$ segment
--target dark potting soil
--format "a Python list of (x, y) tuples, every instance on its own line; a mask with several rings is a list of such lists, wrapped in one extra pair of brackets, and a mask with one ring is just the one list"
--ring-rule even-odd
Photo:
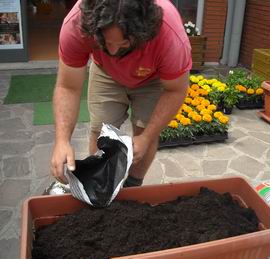
[(131, 201), (114, 201), (109, 207), (101, 209), (90, 207), (83, 209), (75, 214), (65, 216), (56, 223), (38, 230), (35, 234), (35, 239), (32, 252), (33, 259), (77, 259), (100, 259), (135, 254), (184, 246), (235, 236), (258, 231), (258, 220), (256, 214), (252, 209), (240, 207), (237, 202), (233, 200), (230, 194), (226, 193), (221, 195), (202, 187), (199, 195), (194, 197), (183, 196), (174, 201), (165, 203), (154, 207), (148, 204), (142, 204)]

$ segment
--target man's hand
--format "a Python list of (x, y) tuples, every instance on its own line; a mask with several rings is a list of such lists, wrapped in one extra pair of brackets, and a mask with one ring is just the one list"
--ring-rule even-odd
[(141, 135), (135, 136), (133, 138), (133, 163), (135, 164), (139, 162), (144, 156), (147, 151), (148, 148), (150, 143), (148, 139), (142, 134)]
[(69, 142), (63, 142), (61, 143), (56, 143), (53, 150), (53, 153), (51, 161), (51, 168), (52, 174), (56, 179), (62, 183), (63, 183), (67, 184), (68, 182), (65, 176), (64, 175), (64, 164), (67, 164), (67, 166), (70, 171), (74, 171), (75, 170), (75, 166), (74, 151)]

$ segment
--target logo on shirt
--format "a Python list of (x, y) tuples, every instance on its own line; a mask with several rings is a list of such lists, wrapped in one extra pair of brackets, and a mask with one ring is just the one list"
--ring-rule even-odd
[(149, 73), (150, 75), (152, 70), (149, 68), (145, 68), (141, 66), (136, 70), (136, 75), (139, 77), (145, 77), (149, 75)]

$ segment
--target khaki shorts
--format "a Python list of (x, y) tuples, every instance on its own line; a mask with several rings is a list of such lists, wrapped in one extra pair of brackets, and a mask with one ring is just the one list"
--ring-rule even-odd
[(119, 128), (128, 117), (128, 109), (130, 106), (131, 112), (130, 120), (133, 124), (139, 127), (145, 128), (161, 94), (163, 89), (160, 80), (154, 80), (141, 87), (135, 89), (131, 89), (123, 86), (116, 82), (98, 66), (92, 62), (89, 73), (88, 100), (88, 107), (91, 119), (90, 128), (91, 132), (100, 132), (103, 123), (111, 124), (118, 128)]

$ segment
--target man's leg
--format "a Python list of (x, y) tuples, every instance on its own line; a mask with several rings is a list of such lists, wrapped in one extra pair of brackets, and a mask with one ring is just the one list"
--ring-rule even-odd
[(89, 147), (89, 153), (90, 155), (94, 155), (97, 151), (98, 150), (97, 145), (97, 139), (100, 134), (100, 132), (92, 132), (94, 131), (90, 132)]
[[(139, 186), (142, 185), (143, 180), (155, 156), (158, 146), (158, 139), (159, 141), (158, 137), (155, 142), (154, 140), (149, 147), (145, 155), (142, 160), (135, 164), (132, 164), (129, 170), (129, 175), (124, 184), (124, 188), (125, 187)], [(133, 135), (135, 136), (140, 135), (143, 131), (144, 129), (140, 127), (133, 125)]]

